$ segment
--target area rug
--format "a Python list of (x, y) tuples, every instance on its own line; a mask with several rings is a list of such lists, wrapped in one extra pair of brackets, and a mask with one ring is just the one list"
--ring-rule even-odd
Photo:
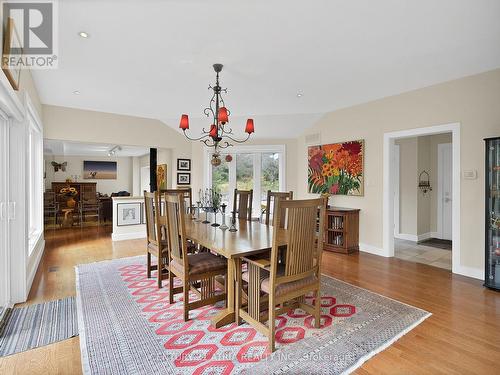
[(75, 297), (70, 297), (44, 303), (31, 305), (24, 307), (13, 308), (7, 317), (0, 335), (0, 357), (6, 356), (38, 347), (50, 344), (79, 335), (78, 334)]
[(217, 329), (211, 327), (209, 319), (223, 309), (221, 304), (206, 307), (190, 312), (190, 321), (184, 322), (182, 318), (182, 296), (177, 294), (175, 304), (169, 304), (167, 284), (160, 290), (155, 286), (156, 280), (146, 278), (145, 257), (140, 256), (77, 266), (76, 270), (77, 284), (77, 302), (83, 373), (88, 374), (139, 374), (154, 373), (177, 374), (291, 374), (338, 374), (350, 372), (430, 316), (427, 312), (326, 276), (322, 276), (322, 316), (320, 329), (315, 329), (313, 317), (298, 309), (278, 317), (276, 323), (276, 339), (277, 349), (272, 355), (267, 351), (268, 339), (247, 324), (237, 325), (233, 324)]

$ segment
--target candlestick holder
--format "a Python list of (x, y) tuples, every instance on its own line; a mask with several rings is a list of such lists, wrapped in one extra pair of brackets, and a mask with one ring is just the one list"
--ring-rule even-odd
[(221, 225), (217, 223), (217, 217), (218, 207), (213, 207), (214, 217), (214, 223), (210, 225), (213, 227), (217, 227)]
[(222, 215), (222, 224), (220, 225), (220, 229), (223, 230), (227, 230), (229, 228), (226, 224), (226, 218), (225, 213), (227, 205), (225, 203), (221, 205)]
[(209, 208), (208, 207), (204, 207), (205, 213), (205, 220), (202, 221), (203, 224), (208, 224), (211, 222), (208, 219), (208, 212)]
[(231, 223), (229, 230), (231, 232), (236, 232), (237, 230), (235, 225), (236, 221), (235, 213), (233, 211), (233, 214), (230, 220), (230, 225)]
[(201, 221), (200, 217), (201, 203), (202, 202), (198, 201), (196, 203), (195, 209), (196, 217), (194, 221), (196, 222), (200, 222)]

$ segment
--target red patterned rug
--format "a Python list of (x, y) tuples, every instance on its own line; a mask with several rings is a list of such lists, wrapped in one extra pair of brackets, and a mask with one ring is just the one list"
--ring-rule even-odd
[[(80, 335), (84, 368), (85, 373), (144, 373), (199, 374), (264, 373), (301, 373), (306, 369), (311, 373), (339, 373), (354, 369), (370, 356), (379, 351), (429, 316), (425, 311), (397, 302), (331, 278), (324, 277), (321, 302), (322, 310), (321, 329), (314, 329), (314, 317), (298, 309), (278, 317), (276, 321), (276, 352), (270, 355), (266, 338), (247, 324), (232, 324), (215, 330), (209, 320), (223, 308), (222, 303), (190, 311), (190, 321), (183, 321), (182, 295), (176, 295), (174, 304), (168, 304), (168, 286), (165, 280), (163, 289), (157, 289), (155, 278), (147, 279), (144, 256), (79, 266), (77, 274)], [(305, 302), (313, 302), (311, 296)]]

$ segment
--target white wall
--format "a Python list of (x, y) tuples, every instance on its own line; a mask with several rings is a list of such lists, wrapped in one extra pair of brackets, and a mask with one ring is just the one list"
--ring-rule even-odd
[(476, 170), (479, 177), (475, 180), (461, 180), (461, 242), (460, 265), (471, 274), (480, 274), (484, 266), (484, 138), (500, 134), (500, 69), (456, 80), (328, 113), (299, 139), (297, 173), (298, 197), (312, 196), (307, 193), (307, 147), (305, 141), (305, 134), (321, 133), (322, 143), (329, 143), (359, 139), (365, 139), (365, 195), (361, 197), (336, 196), (332, 199), (337, 205), (360, 208), (360, 242), (374, 250), (381, 249), (383, 245), (383, 144), (384, 133), (394, 131), (459, 122), (461, 126), (461, 168), (469, 170)]
[[(52, 182), (64, 182), (67, 178), (71, 178), (75, 175), (79, 176), (78, 181), (85, 182), (97, 182), (97, 191), (103, 194), (111, 195), (111, 193), (121, 191), (129, 191), (132, 195), (133, 181), (133, 170), (132, 157), (114, 157), (74, 156), (52, 155), (45, 155), (45, 169), (46, 173), (45, 188), (50, 190)], [(117, 161), (117, 180), (108, 179), (104, 180), (98, 179), (83, 179), (83, 164), (84, 160), (95, 161)], [(55, 172), (51, 162), (55, 161), (59, 163), (68, 162), (65, 172), (61, 171)]]
[(417, 198), (418, 193), (417, 184), (418, 177), (417, 173), (418, 167), (418, 149), (417, 138), (409, 138), (405, 139), (397, 140), (395, 144), (399, 145), (400, 155), (400, 233), (406, 235), (413, 236), (417, 236), (417, 213), (418, 209)]

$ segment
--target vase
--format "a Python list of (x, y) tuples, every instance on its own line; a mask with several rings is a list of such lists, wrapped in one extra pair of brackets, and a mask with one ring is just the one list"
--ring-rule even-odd
[(69, 197), (66, 203), (66, 204), (68, 208), (75, 208), (76, 204), (76, 202), (73, 197)]

